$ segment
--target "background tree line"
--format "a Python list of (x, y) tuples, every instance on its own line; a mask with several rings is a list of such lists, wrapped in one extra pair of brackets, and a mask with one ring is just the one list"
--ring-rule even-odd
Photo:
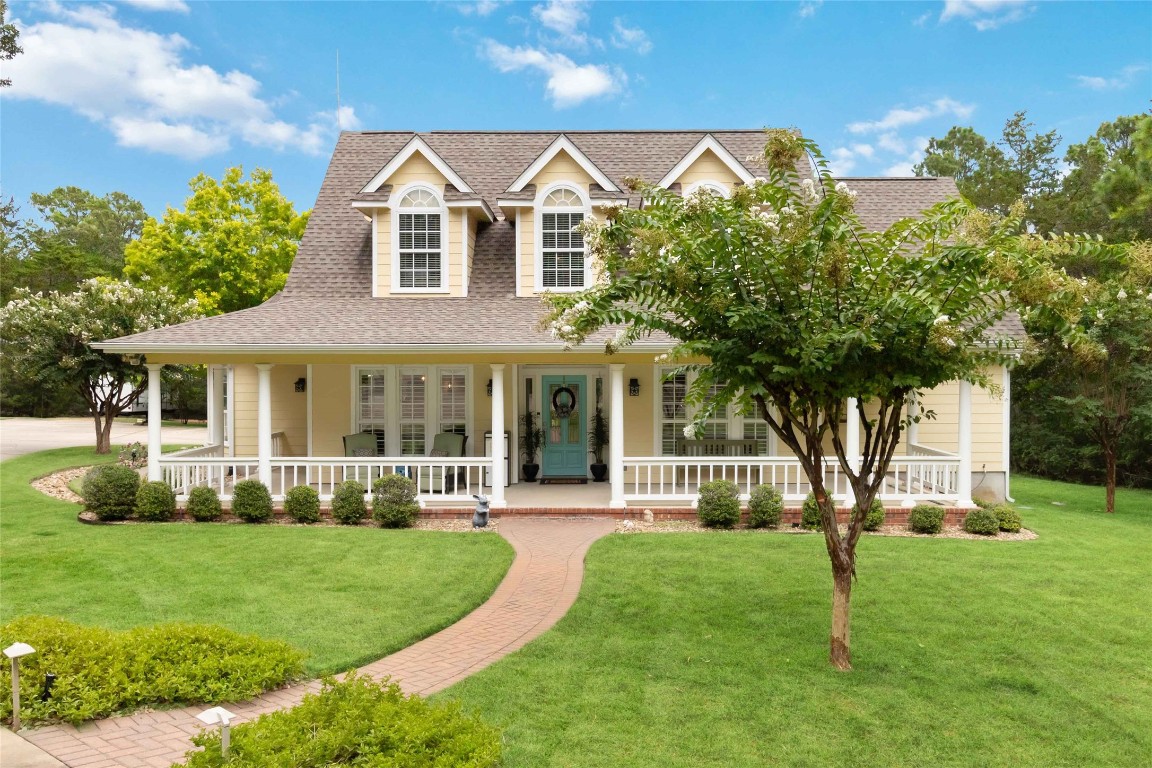
[[(1006, 121), (1001, 136), (991, 141), (969, 127), (954, 126), (944, 137), (931, 139), (924, 160), (913, 169), (919, 175), (954, 176), (961, 193), (978, 207), (1004, 215), (1017, 199), (1024, 201), (1025, 236), (1044, 243), (1057, 264), (1083, 284), (1086, 309), (1075, 331), (1094, 341), (1096, 353), (1088, 354), (1067, 342), (1067, 329), (1041, 323), (1029, 323), (1030, 345), (1014, 373), (1011, 448), (1013, 467), (1033, 474), (1082, 482), (1152, 487), (1152, 243), (1152, 114), (1122, 116), (1103, 124), (1084, 142), (1070, 145), (1061, 159), (1055, 150), (1062, 140), (1055, 132), (1037, 133), (1022, 111)], [(1084, 232), (1115, 248), (1086, 251), (1060, 237)]]

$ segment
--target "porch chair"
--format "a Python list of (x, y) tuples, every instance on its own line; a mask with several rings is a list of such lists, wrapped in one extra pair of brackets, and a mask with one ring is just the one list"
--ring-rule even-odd
[[(377, 443), (377, 435), (370, 433), (362, 432), (343, 436), (343, 441), (346, 457), (357, 458), (378, 457)], [(345, 469), (345, 480), (356, 480), (365, 486), (370, 492), (372, 483), (381, 474), (378, 469), (359, 467)]]
[[(466, 481), (467, 467), (432, 467), (420, 472), (419, 490), (423, 493), (442, 492), (449, 493), (455, 491), (459, 482)], [(429, 457), (463, 457), (468, 436), (452, 433), (439, 433), (434, 438), (432, 446), (428, 453)]]

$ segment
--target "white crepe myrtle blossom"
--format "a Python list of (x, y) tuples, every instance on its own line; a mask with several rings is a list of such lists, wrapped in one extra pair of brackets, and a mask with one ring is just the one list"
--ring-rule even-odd
[(809, 202), (817, 202), (819, 198), (815, 186), (815, 180), (808, 178), (801, 180), (800, 185), (802, 193)]
[(951, 321), (949, 315), (943, 314), (934, 319), (934, 325), (946, 324)]
[(1122, 287), (1117, 294), (1117, 299), (1122, 301), (1126, 299), (1128, 295)]

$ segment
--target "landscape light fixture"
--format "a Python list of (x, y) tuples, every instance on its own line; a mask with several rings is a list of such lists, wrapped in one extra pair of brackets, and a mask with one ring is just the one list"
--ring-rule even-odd
[(199, 713), (196, 718), (208, 725), (213, 725), (219, 723), (221, 727), (221, 754), (222, 758), (227, 758), (230, 746), (230, 721), (237, 716), (223, 707), (217, 706)]
[(35, 649), (26, 643), (16, 642), (2, 651), (11, 661), (12, 697), (12, 730), (15, 732), (20, 730), (20, 721), (19, 658), (35, 653)]

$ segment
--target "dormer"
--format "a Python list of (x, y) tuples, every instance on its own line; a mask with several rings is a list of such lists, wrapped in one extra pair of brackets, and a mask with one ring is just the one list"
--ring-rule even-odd
[(569, 137), (562, 134), (524, 170), (497, 201), (507, 217), (516, 223), (516, 246), (517, 296), (528, 296), (546, 291), (557, 292), (579, 291), (591, 285), (596, 278), (596, 266), (587, 258), (583, 237), (577, 229), (584, 221), (600, 217), (603, 207), (627, 199), (627, 195), (577, 147)]
[(479, 220), (494, 221), (491, 210), (464, 179), (419, 136), (415, 136), (355, 195), (352, 205), (372, 221), (372, 296), (377, 297), (400, 295), (430, 295), (467, 296), (476, 225)]
[(749, 184), (755, 177), (718, 141), (711, 134), (706, 134), (657, 184), (669, 190), (678, 184), (682, 195), (687, 196), (702, 188), (727, 198), (737, 184)]

